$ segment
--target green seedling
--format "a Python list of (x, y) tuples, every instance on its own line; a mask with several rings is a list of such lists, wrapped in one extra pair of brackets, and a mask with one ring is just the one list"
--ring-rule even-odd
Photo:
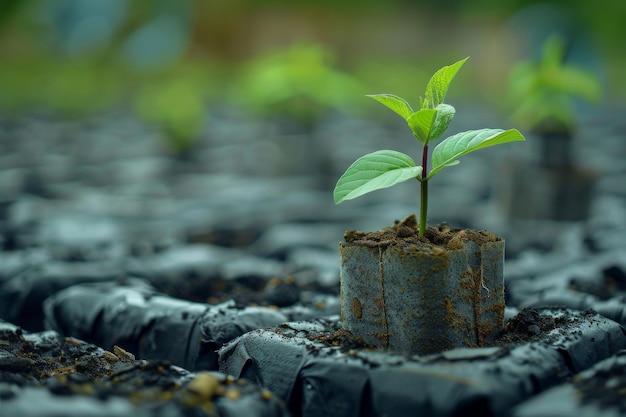
[(168, 148), (174, 155), (182, 156), (189, 152), (200, 136), (206, 122), (205, 105), (201, 81), (196, 79), (180, 77), (170, 80), (159, 80), (147, 83), (133, 96), (133, 106), (135, 111), (143, 120), (157, 124), (163, 129), (163, 139)]
[(332, 108), (344, 110), (348, 109), (352, 110), (359, 106), (351, 98), (356, 91), (362, 91), (357, 80), (333, 66), (333, 57), (331, 51), (318, 44), (296, 43), (286, 49), (257, 58), (250, 65), (248, 70), (241, 79), (238, 100), (243, 100), (242, 104), (254, 111), (273, 114), (286, 114), (305, 125), (311, 125), (321, 117), (327, 109)]
[(430, 143), (440, 137), (447, 129), (455, 114), (455, 108), (443, 102), (452, 79), (468, 58), (465, 58), (449, 66), (443, 67), (433, 75), (427, 85), (424, 98), (420, 98), (420, 109), (416, 112), (404, 98), (389, 94), (367, 95), (373, 99), (381, 103), (402, 117), (407, 123), (413, 134), (422, 144), (422, 165), (418, 166), (410, 156), (394, 150), (379, 150), (361, 157), (354, 162), (339, 179), (334, 190), (334, 198), (335, 204), (361, 196), (372, 191), (389, 187), (413, 178), (421, 183), (419, 234), (424, 237), (426, 228), (428, 204), (428, 182), (433, 176), (446, 167), (458, 164), (460, 157), (477, 150), (500, 144), (525, 140), (524, 136), (516, 129), (484, 129), (461, 132), (442, 140), (432, 151), (431, 161), (432, 169), (428, 170), (429, 163), (428, 158)]
[(573, 98), (579, 98), (591, 102), (597, 102), (601, 96), (601, 85), (595, 76), (590, 72), (573, 64), (565, 63), (565, 44), (562, 38), (556, 35), (548, 38), (543, 46), (541, 58), (537, 61), (525, 61), (518, 63), (510, 72), (510, 101), (515, 104), (515, 110), (512, 116), (512, 120), (529, 128), (537, 130), (551, 130), (558, 129), (571, 132), (574, 126), (575, 114), (573, 103)]

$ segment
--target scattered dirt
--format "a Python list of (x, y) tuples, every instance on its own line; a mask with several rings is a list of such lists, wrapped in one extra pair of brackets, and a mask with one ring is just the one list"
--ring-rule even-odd
[[(556, 317), (541, 315), (537, 310), (530, 308), (524, 308), (517, 315), (505, 324), (503, 331), (500, 335), (494, 342), (486, 344), (485, 346), (498, 346), (527, 343), (545, 338), (547, 334), (556, 329), (568, 327), (569, 323), (575, 324), (577, 320), (571, 317)], [(367, 344), (361, 339), (355, 336), (347, 329), (341, 328), (333, 332), (332, 331), (317, 333), (311, 333), (308, 337), (310, 340), (323, 343), (329, 346), (340, 346), (342, 352), (354, 349), (375, 349), (375, 347)]]
[[(191, 374), (184, 369), (173, 366), (167, 361), (136, 360), (134, 355), (116, 346), (113, 352), (103, 350), (94, 345), (75, 339), (61, 336), (53, 332), (26, 334), (18, 327), (3, 326), (0, 321), (0, 383), (14, 384), (20, 387), (45, 387), (54, 395), (95, 397), (104, 402), (111, 397), (125, 397), (138, 407), (146, 407), (155, 411), (153, 415), (162, 415), (161, 410), (169, 410), (166, 415), (215, 416), (222, 415), (219, 404), (223, 401), (231, 403), (243, 399), (259, 407), (275, 407), (267, 403), (276, 401), (269, 392), (245, 381), (207, 371)], [(19, 390), (6, 389), (6, 385), (0, 387), (0, 400), (7, 400), (19, 395)], [(171, 407), (175, 407), (182, 411), (172, 414)]]
[(364, 340), (353, 335), (348, 329), (341, 328), (332, 333), (319, 333), (315, 335), (310, 335), (310, 340), (321, 342), (331, 346), (339, 346), (342, 353), (343, 352), (347, 352), (354, 349), (361, 349), (374, 348), (374, 347), (364, 342)]
[(512, 319), (506, 322), (502, 334), (495, 340), (494, 345), (514, 344), (528, 342), (540, 339), (553, 330), (563, 326), (566, 319), (557, 317), (543, 316), (537, 310), (530, 308), (524, 308)]
[(470, 229), (461, 229), (451, 228), (448, 224), (444, 223), (434, 226), (428, 226), (424, 237), (420, 237), (416, 216), (412, 214), (402, 221), (395, 220), (394, 225), (373, 232), (364, 232), (356, 230), (348, 231), (344, 234), (344, 238), (347, 243), (358, 243), (373, 247), (382, 246), (413, 244), (420, 248), (430, 248), (435, 247), (446, 250), (453, 250), (462, 248), (465, 241), (473, 241), (480, 244), (502, 240), (502, 239), (490, 232), (483, 230), (478, 231)]
[(52, 377), (71, 375), (75, 378), (93, 379), (111, 375), (126, 363), (126, 358), (121, 358), (113, 352), (101, 351), (97, 347), (69, 337), (62, 337), (54, 333), (43, 333), (37, 336), (33, 335), (24, 335), (19, 327), (14, 330), (1, 330), (0, 335), (0, 355), (2, 359), (0, 363), (0, 382), (10, 374), (17, 372), (22, 385), (29, 385), (36, 381)]

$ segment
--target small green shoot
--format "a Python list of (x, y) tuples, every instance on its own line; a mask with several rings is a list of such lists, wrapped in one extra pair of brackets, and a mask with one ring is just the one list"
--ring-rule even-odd
[(423, 237), (426, 229), (428, 202), (428, 180), (445, 167), (458, 164), (460, 157), (480, 149), (500, 144), (526, 140), (518, 130), (487, 129), (475, 130), (458, 133), (443, 140), (432, 151), (432, 168), (428, 172), (428, 154), (430, 142), (439, 138), (447, 129), (455, 114), (455, 108), (443, 102), (450, 83), (468, 58), (465, 58), (449, 66), (445, 66), (436, 72), (428, 82), (424, 98), (420, 98), (420, 109), (415, 112), (407, 101), (400, 97), (389, 94), (380, 94), (367, 96), (381, 103), (402, 117), (406, 122), (413, 134), (423, 145), (421, 165), (417, 165), (411, 157), (403, 153), (391, 150), (380, 150), (363, 156), (355, 161), (339, 179), (334, 190), (334, 203), (338, 204), (376, 190), (386, 188), (414, 178), (421, 182), (421, 187), (419, 234)]
[(565, 43), (561, 37), (555, 35), (548, 38), (544, 43), (541, 58), (537, 61), (523, 61), (514, 66), (510, 74), (510, 100), (515, 106), (515, 110), (512, 116), (512, 120), (529, 128), (538, 130), (558, 128), (567, 132), (573, 130), (575, 115), (572, 98), (578, 98), (591, 102), (597, 102), (601, 96), (601, 85), (595, 76), (590, 72), (573, 64), (565, 63)]

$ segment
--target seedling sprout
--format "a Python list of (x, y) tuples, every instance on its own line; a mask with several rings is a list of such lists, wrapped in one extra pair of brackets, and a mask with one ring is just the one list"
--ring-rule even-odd
[(455, 114), (454, 107), (443, 102), (445, 98), (449, 85), (456, 74), (469, 57), (439, 69), (428, 82), (424, 98), (420, 98), (420, 107), (418, 111), (414, 111), (410, 104), (401, 97), (390, 94), (367, 95), (386, 106), (405, 120), (413, 134), (422, 144), (421, 166), (417, 165), (411, 157), (401, 152), (390, 150), (380, 150), (363, 156), (354, 162), (339, 179), (334, 190), (334, 201), (336, 205), (376, 190), (386, 188), (414, 178), (420, 182), (420, 208), (419, 235), (424, 236), (427, 222), (428, 200), (428, 182), (433, 176), (446, 167), (458, 164), (460, 157), (480, 149), (500, 144), (525, 140), (524, 136), (516, 129), (503, 130), (491, 128), (461, 132), (442, 140), (432, 151), (430, 172), (428, 169), (429, 146), (431, 142), (437, 140), (447, 129)]

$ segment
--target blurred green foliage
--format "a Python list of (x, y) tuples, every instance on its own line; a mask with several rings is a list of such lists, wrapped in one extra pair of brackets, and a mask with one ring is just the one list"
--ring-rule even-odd
[(355, 110), (360, 104), (355, 98), (363, 94), (363, 89), (356, 79), (332, 66), (333, 58), (329, 50), (318, 44), (306, 43), (295, 43), (289, 47), (252, 59), (234, 85), (233, 100), (255, 112), (268, 116), (276, 114), (289, 116), (305, 126), (310, 126), (329, 109)]
[[(77, 117), (121, 105), (126, 106), (146, 120), (164, 127), (172, 151), (179, 152), (192, 144), (204, 127), (212, 105), (235, 105), (268, 117), (285, 116), (293, 118), (303, 125), (311, 125), (330, 109), (375, 112), (363, 97), (366, 92), (414, 92), (416, 99), (436, 64), (463, 55), (474, 55), (476, 64), (459, 82), (455, 94), (479, 97), (497, 90), (507, 71), (492, 69), (507, 66), (505, 58), (490, 56), (486, 38), (521, 7), (538, 2), (531, 0), (448, 2), (393, 0), (386, 2), (346, 0), (311, 2), (300, 0), (187, 0), (173, 3), (163, 0), (56, 0), (50, 3), (33, 0), (3, 0), (0, 4), (0, 113), (11, 114), (44, 107)], [(626, 97), (626, 85), (621, 74), (626, 67), (626, 57), (622, 54), (626, 3), (620, 0), (568, 1), (567, 8), (590, 33), (608, 62), (611, 91)], [(116, 7), (101, 18), (87, 14), (107, 6)], [(517, 70), (521, 85), (530, 78), (528, 71)], [(80, 20), (81, 12), (90, 19)], [(72, 39), (71, 47), (62, 45)]]
[(160, 73), (142, 77), (136, 81), (137, 86), (131, 97), (131, 107), (143, 119), (158, 125), (164, 130), (167, 147), (175, 154), (182, 154), (193, 145), (196, 139), (200, 136), (207, 121), (207, 108), (210, 104), (215, 89), (214, 80), (216, 76), (209, 70), (213, 66), (208, 63), (195, 63), (195, 65), (183, 65), (165, 73)]
[(573, 100), (579, 98), (592, 102), (597, 102), (601, 96), (601, 84), (592, 73), (575, 65), (565, 62), (565, 45), (563, 39), (558, 36), (552, 36), (545, 42), (540, 60), (519, 62), (512, 70), (510, 76), (510, 100), (516, 106), (512, 118), (515, 122), (531, 129), (557, 133), (573, 131), (575, 121), (575, 112), (573, 106)]
[(13, 60), (10, 65), (3, 65), (0, 69), (0, 107), (6, 112), (14, 113), (39, 108), (49, 108), (58, 110), (66, 114), (79, 116), (108, 108), (117, 102), (122, 97), (122, 93), (118, 80), (119, 75), (109, 67), (104, 67), (91, 60), (56, 60), (41, 56), (24, 59)]

